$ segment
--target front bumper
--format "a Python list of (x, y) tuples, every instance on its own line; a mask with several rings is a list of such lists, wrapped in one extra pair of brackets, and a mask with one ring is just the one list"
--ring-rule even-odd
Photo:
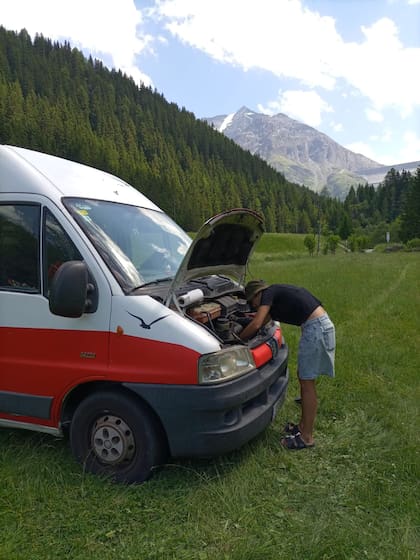
[(160, 419), (167, 436), (171, 455), (175, 457), (209, 456), (226, 453), (240, 447), (263, 431), (271, 422), (277, 409), (285, 399), (289, 377), (287, 365), (288, 361), (288, 347), (283, 344), (276, 357), (259, 369), (231, 381), (209, 386), (195, 385), (158, 385), (130, 383), (124, 383), (124, 386), (137, 394), (148, 403)]

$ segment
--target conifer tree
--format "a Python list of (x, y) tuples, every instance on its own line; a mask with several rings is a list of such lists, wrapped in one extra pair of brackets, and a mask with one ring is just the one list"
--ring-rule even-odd
[(411, 239), (420, 238), (420, 166), (414, 175), (411, 179), (405, 200), (403, 211), (401, 217), (400, 234), (402, 241), (406, 242)]

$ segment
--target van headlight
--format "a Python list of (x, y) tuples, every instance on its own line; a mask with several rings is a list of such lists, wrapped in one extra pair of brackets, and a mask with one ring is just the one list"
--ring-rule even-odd
[(199, 360), (199, 384), (205, 384), (223, 382), (242, 375), (252, 370), (256, 367), (251, 353), (247, 347), (236, 346), (231, 348), (225, 349), (214, 353), (201, 356)]

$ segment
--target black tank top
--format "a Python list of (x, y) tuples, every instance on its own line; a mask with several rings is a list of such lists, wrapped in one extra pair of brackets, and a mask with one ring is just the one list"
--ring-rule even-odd
[(285, 284), (272, 284), (262, 292), (261, 305), (269, 305), (272, 319), (282, 322), (299, 326), (307, 320), (311, 314), (318, 306), (322, 305), (320, 301), (306, 289), (301, 287)]

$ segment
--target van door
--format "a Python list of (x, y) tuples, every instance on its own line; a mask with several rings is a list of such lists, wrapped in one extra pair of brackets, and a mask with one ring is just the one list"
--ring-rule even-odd
[[(68, 234), (62, 223), (66, 221), (55, 208), (33, 200), (21, 200), (6, 203), (3, 198), (0, 202), (0, 418), (49, 426), (58, 426), (61, 402), (65, 394), (75, 385), (93, 380), (106, 378), (108, 366), (109, 324), (111, 301), (110, 289), (99, 268), (84, 244), (78, 241), (76, 233), (67, 225)], [(100, 293), (97, 309), (92, 313), (86, 313), (76, 319), (55, 316), (49, 311), (48, 292), (55, 273), (62, 263), (70, 260), (85, 260), (97, 289)]]

